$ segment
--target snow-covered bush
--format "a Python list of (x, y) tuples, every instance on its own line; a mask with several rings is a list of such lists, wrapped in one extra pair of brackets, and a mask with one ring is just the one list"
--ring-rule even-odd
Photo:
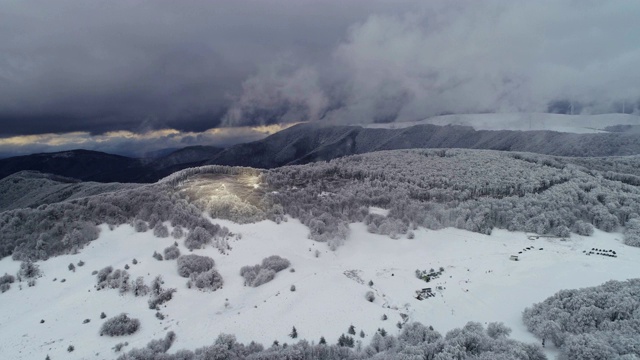
[(270, 269), (276, 272), (282, 271), (290, 266), (290, 261), (277, 255), (272, 255), (262, 260), (262, 267), (265, 268)]
[(137, 277), (131, 288), (132, 292), (133, 292), (134, 296), (138, 297), (139, 296), (144, 296), (148, 294), (150, 290), (148, 286), (144, 284), (144, 279), (142, 276), (138, 277)]
[(164, 258), (167, 260), (172, 260), (177, 259), (180, 255), (180, 251), (178, 247), (176, 246), (170, 246), (166, 248), (165, 248), (163, 252), (164, 254)]
[(215, 291), (223, 286), (223, 281), (222, 277), (218, 272), (218, 271), (213, 268), (205, 272), (199, 273), (193, 273), (191, 274), (187, 285), (189, 288), (194, 287), (201, 290)]
[(159, 222), (154, 226), (153, 231), (154, 236), (161, 238), (165, 238), (169, 236), (169, 232), (167, 226)]
[(130, 275), (126, 270), (122, 270), (118, 269), (114, 270), (110, 265), (100, 270), (96, 276), (97, 282), (96, 288), (99, 289), (109, 288), (110, 289), (119, 289), (123, 293), (128, 292), (131, 288), (129, 281)]
[(285, 269), (290, 266), (290, 262), (288, 260), (276, 255), (275, 255), (264, 258), (261, 264), (243, 266), (240, 271), (240, 275), (244, 278), (244, 282), (245, 286), (257, 287), (274, 279), (276, 275), (276, 273)]
[(126, 313), (122, 313), (105, 321), (101, 327), (100, 331), (100, 335), (115, 336), (119, 336), (130, 335), (134, 333), (139, 329), (140, 325), (140, 321), (137, 319), (128, 317)]
[(174, 227), (171, 233), (171, 236), (175, 239), (179, 239), (183, 237), (184, 236), (184, 232), (182, 228), (183, 227), (177, 226), (175, 227)]
[(145, 232), (149, 230), (147, 222), (144, 221), (139, 219), (136, 219), (133, 224), (134, 228), (136, 232)]
[(39, 266), (30, 260), (22, 261), (18, 272), (18, 279), (32, 279), (41, 276), (42, 274)]
[(6, 273), (2, 276), (0, 276), (0, 285), (6, 284), (10, 284), (15, 282), (15, 277), (12, 275)]
[(160, 293), (156, 294), (152, 294), (150, 299), (148, 300), (148, 304), (150, 309), (155, 309), (155, 310), (159, 309), (159, 306), (172, 299), (173, 293), (175, 293), (177, 290), (173, 288), (169, 288), (171, 289), (162, 290)]
[(365, 299), (370, 302), (373, 302), (375, 300), (375, 296), (373, 292), (374, 291), (367, 291), (365, 295)]
[(201, 227), (196, 227), (194, 230), (190, 231), (185, 240), (184, 244), (189, 250), (200, 249), (205, 245), (211, 242), (213, 236), (205, 229)]
[(205, 272), (213, 268), (215, 264), (214, 260), (210, 257), (197, 255), (193, 254), (187, 255), (181, 255), (177, 260), (178, 274), (183, 277), (188, 278), (192, 274), (197, 274)]

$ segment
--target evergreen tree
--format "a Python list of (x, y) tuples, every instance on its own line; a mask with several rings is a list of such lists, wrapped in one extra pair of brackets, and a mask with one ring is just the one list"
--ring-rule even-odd
[(349, 334), (354, 335), (356, 334), (355, 327), (352, 325), (350, 325), (348, 331)]
[(288, 335), (293, 339), (294, 339), (298, 337), (297, 328), (296, 330), (295, 325), (292, 329), (291, 333)]

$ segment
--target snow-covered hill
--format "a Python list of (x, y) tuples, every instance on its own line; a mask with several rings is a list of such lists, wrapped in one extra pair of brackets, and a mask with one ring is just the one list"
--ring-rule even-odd
[[(414, 239), (393, 239), (368, 233), (363, 224), (351, 224), (352, 233), (344, 246), (331, 252), (326, 245), (308, 240), (306, 227), (292, 219), (279, 225), (268, 221), (245, 225), (223, 222), (232, 232), (242, 234), (242, 238), (230, 242), (232, 250), (224, 255), (211, 246), (193, 253), (212, 257), (225, 283), (223, 288), (211, 293), (186, 288), (186, 279), (178, 276), (176, 260), (159, 261), (150, 256), (175, 242), (173, 238), (155, 238), (151, 232), (141, 233), (126, 225), (110, 230), (103, 225), (100, 237), (78, 254), (61, 256), (38, 263), (44, 274), (33, 287), (18, 283), (1, 295), (0, 330), (3, 357), (14, 359), (44, 359), (47, 354), (53, 359), (110, 359), (118, 356), (112, 348), (119, 343), (128, 342), (123, 351), (144, 346), (150, 339), (161, 338), (168, 331), (174, 331), (178, 337), (170, 352), (207, 345), (220, 333), (233, 333), (241, 342), (258, 341), (268, 346), (276, 339), (281, 343), (292, 342), (288, 335), (294, 325), (301, 339), (318, 342), (323, 335), (331, 344), (352, 325), (366, 334), (363, 343), (367, 345), (377, 328), (384, 328), (391, 334), (398, 333), (397, 322), (418, 321), (443, 333), (471, 321), (483, 323), (501, 321), (513, 329), (513, 338), (527, 342), (539, 342), (525, 328), (521, 319), (522, 310), (561, 289), (597, 285), (607, 280), (640, 277), (640, 249), (621, 245), (620, 235), (597, 232), (592, 238), (573, 235), (570, 239), (548, 238), (529, 239), (526, 233), (499, 231), (490, 236), (452, 229), (436, 231), (418, 230)], [(166, 318), (160, 321), (148, 307), (146, 298), (107, 289), (95, 291), (96, 277), (90, 273), (108, 266), (123, 270), (126, 264), (133, 279), (142, 275), (148, 283), (157, 275), (163, 275), (165, 286), (178, 289), (173, 299), (159, 310)], [(239, 267), (256, 263), (273, 253), (289, 259), (295, 272), (281, 271), (272, 281), (257, 288), (244, 286)], [(99, 335), (101, 311), (110, 317), (123, 312), (141, 320), (141, 329), (135, 335), (112, 338)], [(442, 275), (428, 283), (415, 277), (415, 269), (445, 268)], [(16, 273), (20, 264), (7, 257), (0, 262), (0, 272)], [(595, 247), (617, 251), (618, 258), (584, 254)], [(436, 296), (421, 301), (415, 298), (415, 290), (431, 287)], [(85, 264), (72, 272), (66, 266), (83, 260)], [(376, 294), (373, 302), (365, 301), (365, 293), (371, 290)], [(178, 240), (181, 253), (190, 253)], [(510, 261), (510, 255), (519, 255), (519, 261)], [(72, 353), (66, 352), (69, 345), (76, 347)], [(547, 346), (548, 354), (553, 355), (555, 350)]]
[(598, 133), (607, 132), (607, 128), (618, 125), (640, 125), (640, 117), (636, 115), (622, 114), (576, 115), (571, 115), (544, 113), (492, 113), (490, 114), (465, 114), (443, 115), (412, 122), (399, 122), (383, 124), (369, 124), (364, 126), (371, 128), (399, 129), (422, 124), (429, 124), (442, 126), (451, 125), (471, 126), (476, 130), (504, 130), (527, 131), (539, 131), (546, 130), (569, 133)]

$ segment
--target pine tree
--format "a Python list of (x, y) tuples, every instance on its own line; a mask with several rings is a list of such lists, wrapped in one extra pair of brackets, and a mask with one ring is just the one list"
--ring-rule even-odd
[(352, 325), (351, 324), (348, 330), (348, 333), (352, 335), (355, 335), (356, 334), (355, 329), (356, 328)]
[(322, 335), (319, 342), (319, 344), (326, 345), (326, 340)]
[(298, 335), (297, 330), (294, 325), (291, 332), (289, 335), (292, 339), (298, 338), (297, 337)]
[(365, 334), (363, 330), (361, 330), (359, 335), (360, 335), (361, 338), (364, 338), (365, 336)]

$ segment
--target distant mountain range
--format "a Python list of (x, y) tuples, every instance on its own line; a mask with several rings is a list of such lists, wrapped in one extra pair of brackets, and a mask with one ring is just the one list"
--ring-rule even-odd
[(209, 164), (236, 166), (245, 166), (268, 169), (286, 165), (325, 161), (344, 156), (384, 150), (419, 148), (457, 148), (531, 152), (550, 155), (591, 157), (633, 155), (640, 154), (640, 135), (636, 132), (591, 133), (579, 134), (548, 131), (476, 130), (469, 126), (421, 124), (398, 129), (384, 128), (366, 128), (359, 126), (326, 126), (318, 123), (296, 125), (258, 141), (236, 145), (225, 149), (206, 146), (187, 147), (154, 159), (138, 159), (92, 151), (80, 150), (22, 156), (0, 160), (0, 178), (25, 170), (33, 170), (87, 181), (106, 182), (154, 182), (161, 178), (181, 169)]

